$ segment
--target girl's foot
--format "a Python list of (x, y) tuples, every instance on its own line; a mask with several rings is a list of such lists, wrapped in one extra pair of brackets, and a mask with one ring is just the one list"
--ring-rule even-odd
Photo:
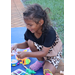
[(30, 69), (36, 71), (38, 70), (43, 66), (44, 62), (43, 60), (43, 63), (42, 63), (38, 61), (37, 60), (34, 64), (30, 65)]

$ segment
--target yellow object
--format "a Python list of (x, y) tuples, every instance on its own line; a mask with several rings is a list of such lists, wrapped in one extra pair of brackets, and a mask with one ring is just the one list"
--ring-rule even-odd
[[(29, 58), (28, 60), (27, 57), (26, 57), (22, 59), (21, 59), (16, 56), (16, 59), (21, 61), (20, 64), (22, 64), (26, 65), (30, 63), (31, 62)], [(24, 49), (26, 50), (22, 50), (25, 52), (27, 52), (27, 49)]]
[(46, 71), (48, 71), (53, 75), (51, 71), (48, 69), (44, 69), (44, 75), (46, 75), (45, 72)]
[(20, 64), (22, 64), (26, 65), (30, 63), (31, 62), (29, 58), (28, 60), (27, 57), (26, 57), (22, 59), (21, 59), (16, 56), (16, 59), (19, 60), (20, 60)]
[(27, 49), (25, 49), (24, 52), (27, 52)]
[(22, 64), (22, 62), (19, 63)]
[(11, 66), (17, 66), (15, 64)]
[(22, 61), (24, 61), (24, 63), (22, 64), (26, 65), (26, 59)]

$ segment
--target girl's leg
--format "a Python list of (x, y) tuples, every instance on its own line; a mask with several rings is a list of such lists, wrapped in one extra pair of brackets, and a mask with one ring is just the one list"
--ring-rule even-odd
[[(39, 60), (37, 61), (31, 65), (30, 64), (30, 69), (36, 71), (41, 68), (44, 62), (44, 61), (43, 57), (39, 57), (41, 58), (36, 58)], [(30, 40), (28, 40), (28, 44), (32, 52), (40, 51), (34, 46), (34, 43)]]
[[(45, 63), (43, 67), (43, 71), (44, 73), (44, 69), (48, 69), (54, 74), (56, 70), (57, 69), (53, 66), (55, 65), (53, 65), (47, 61), (45, 61)], [(45, 71), (45, 73), (49, 73), (49, 71)]]
[[(34, 45), (33, 41), (29, 40), (28, 41), (28, 45), (30, 48), (32, 52), (40, 51), (34, 46)], [(38, 61), (43, 61), (44, 59), (45, 58), (41, 57), (36, 59), (40, 60)]]

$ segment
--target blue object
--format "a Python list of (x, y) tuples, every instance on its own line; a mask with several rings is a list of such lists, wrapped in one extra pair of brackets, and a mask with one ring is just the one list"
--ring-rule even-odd
[[(26, 30), (26, 27), (18, 27), (14, 28), (11, 28), (11, 44), (14, 43), (21, 43), (25, 41), (24, 38), (24, 34)], [(19, 65), (14, 67), (12, 65), (11, 68), (11, 72), (15, 71), (15, 70), (20, 68), (21, 69), (25, 71), (27, 70), (22, 66), (24, 65), (20, 64)], [(28, 66), (27, 64), (26, 66), (28, 69), (30, 65), (37, 61), (37, 59), (35, 58), (30, 57), (29, 60), (30, 58), (31, 62)], [(43, 69), (41, 67), (38, 71), (37, 70), (35, 75), (43, 75)], [(11, 59), (16, 59), (15, 56), (11, 56)]]
[(37, 60), (41, 63), (45, 62), (43, 61), (41, 61)]
[(25, 75), (25, 73), (20, 74), (23, 75)]
[(19, 60), (14, 59), (11, 59), (11, 66), (17, 66), (18, 64), (17, 65), (18, 61)]

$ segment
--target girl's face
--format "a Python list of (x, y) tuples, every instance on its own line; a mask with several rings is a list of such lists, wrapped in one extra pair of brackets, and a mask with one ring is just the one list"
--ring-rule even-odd
[(37, 25), (33, 20), (25, 19), (24, 20), (26, 24), (27, 29), (31, 31), (33, 33), (35, 33), (39, 31), (40, 29), (41, 31), (42, 25), (38, 23)]

